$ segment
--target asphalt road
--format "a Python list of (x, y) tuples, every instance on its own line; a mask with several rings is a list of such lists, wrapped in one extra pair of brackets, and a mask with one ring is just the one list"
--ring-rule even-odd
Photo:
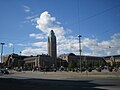
[(105, 79), (96, 79), (98, 78), (94, 79), (96, 78), (92, 79), (93, 78), (89, 79), (90, 78), (86, 79), (69, 79), (61, 80), (45, 79), (22, 79), (6, 78), (0, 78), (0, 90), (120, 90), (120, 78), (116, 79), (118, 78), (112, 78), (114, 79), (109, 78)]
[(120, 73), (119, 72), (117, 73), (101, 72), (103, 73), (93, 72), (88, 74), (90, 75), (86, 75), (86, 73), (82, 73), (65, 72), (46, 72), (48, 73), (40, 72), (14, 72), (13, 74), (5, 75), (1, 75), (0, 78), (0, 90), (68, 90), (66, 89), (73, 90), (120, 90), (120, 76), (119, 78)]

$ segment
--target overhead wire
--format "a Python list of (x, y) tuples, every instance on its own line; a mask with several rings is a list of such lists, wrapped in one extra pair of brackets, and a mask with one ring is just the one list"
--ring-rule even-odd
[[(78, 29), (80, 33), (80, 23), (88, 20), (95, 17), (99, 16), (103, 14), (116, 8), (120, 7), (120, 4), (114, 6), (106, 9), (95, 14), (82, 19), (80, 19), (79, 15), (80, 17), (79, 10), (79, 6), (80, 8), (79, 4), (79, 0), (77, 0), (77, 6), (78, 10), (77, 8), (78, 12), (78, 20), (75, 22), (68, 25), (67, 24), (68, 28), (70, 26), (76, 25), (78, 22)], [(107, 30), (99, 34), (98, 36), (103, 35), (103, 33), (108, 33), (109, 32), (108, 28)]]
[[(119, 4), (117, 5), (116, 5), (112, 7), (106, 9), (95, 14), (82, 19), (81, 20), (79, 16), (80, 16), (79, 12), (78, 13), (78, 20), (77, 21), (70, 24), (66, 25), (66, 27), (72, 27), (74, 25), (78, 24), (79, 31), (80, 29), (80, 23), (86, 21), (90, 19), (101, 15), (107, 12), (116, 8), (120, 7), (120, 4)], [(79, 6), (80, 8), (79, 4), (79, 0), (77, 0), (77, 7), (78, 9), (77, 10), (79, 11)], [(105, 31), (106, 32), (109, 30)]]

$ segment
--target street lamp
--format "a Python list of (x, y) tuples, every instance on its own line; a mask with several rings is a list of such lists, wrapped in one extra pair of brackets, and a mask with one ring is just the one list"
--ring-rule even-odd
[(79, 35), (78, 34), (79, 42), (79, 47), (80, 59), (79, 64), (80, 62), (80, 72), (82, 72), (82, 67), (81, 54), (82, 50), (81, 49), (81, 37), (83, 36)]
[(3, 56), (2, 58), (3, 50), (3, 45), (6, 43), (0, 43), (2, 45), (1, 50), (1, 64), (3, 61)]
[(21, 60), (21, 54), (22, 52), (20, 50), (20, 59), (18, 61), (18, 68), (20, 68)]

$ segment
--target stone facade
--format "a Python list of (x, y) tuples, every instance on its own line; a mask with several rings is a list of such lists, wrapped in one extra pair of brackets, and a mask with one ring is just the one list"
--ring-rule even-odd
[[(86, 55), (83, 56), (82, 54), (81, 59), (81, 63), (88, 64), (86, 65), (91, 64), (93, 66), (95, 66), (97, 63), (97, 66), (101, 66), (101, 65), (106, 63), (104, 59), (103, 58), (103, 57), (89, 56), (84, 56)], [(71, 53), (67, 54), (63, 54), (59, 56), (59, 58), (68, 62), (68, 64), (71, 63), (80, 63), (80, 56), (78, 55), (72, 54), (74, 53)]]
[(24, 64), (26, 68), (36, 68), (34, 67), (41, 68), (49, 67), (53, 66), (54, 62), (53, 58), (47, 55), (42, 54), (44, 55), (39, 55), (27, 58), (24, 59), (25, 64), (24, 62)]
[(54, 63), (56, 66), (57, 62), (57, 51), (56, 38), (55, 34), (53, 30), (51, 30), (49, 35), (48, 38), (48, 55), (54, 59)]
[(104, 57), (105, 60), (109, 65), (114, 66), (114, 65), (117, 66), (115, 65), (119, 66), (120, 64), (120, 55), (115, 55), (111, 56), (108, 56)]
[(16, 54), (12, 53), (14, 54), (7, 55), (6, 59), (4, 63), (4, 66), (9, 68), (22, 67), (23, 67), (24, 63), (24, 60), (22, 59), (27, 58), (31, 56), (25, 56), (21, 55), (23, 56)]

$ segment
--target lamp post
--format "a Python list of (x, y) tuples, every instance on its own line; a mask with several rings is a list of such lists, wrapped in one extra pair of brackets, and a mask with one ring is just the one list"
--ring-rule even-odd
[(82, 67), (81, 54), (82, 50), (81, 49), (81, 37), (83, 36), (79, 35), (78, 34), (79, 42), (79, 47), (80, 59), (79, 64), (80, 62), (80, 72), (82, 72)]
[(3, 45), (6, 43), (0, 43), (2, 45), (1, 50), (1, 64), (3, 61), (3, 56), (2, 58), (3, 50)]
[(22, 52), (20, 50), (20, 58), (18, 67), (20, 68), (21, 64), (21, 54)]

